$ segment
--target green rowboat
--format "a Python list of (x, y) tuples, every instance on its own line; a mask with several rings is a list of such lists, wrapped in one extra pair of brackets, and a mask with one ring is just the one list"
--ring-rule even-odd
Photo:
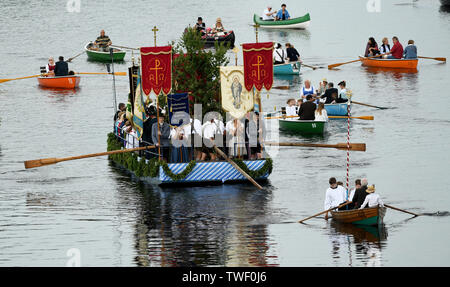
[(266, 28), (271, 28), (278, 29), (283, 28), (301, 29), (305, 29), (309, 27), (311, 19), (309, 13), (308, 13), (304, 15), (304, 16), (296, 18), (292, 18), (288, 20), (277, 20), (279, 21), (264, 20), (259, 16), (255, 14), (253, 20), (255, 24), (259, 24), (261, 27)]
[(282, 130), (291, 132), (295, 133), (314, 134), (324, 134), (325, 130), (326, 132), (327, 122), (316, 121), (310, 120), (300, 120), (284, 119), (280, 119), (279, 122), (279, 129)]
[[(100, 50), (92, 50), (93, 46), (94, 46), (92, 42), (90, 42), (85, 46), (85, 50), (89, 60), (103, 62), (111, 62), (111, 57), (109, 52), (105, 52)], [(114, 62), (118, 62), (123, 61), (123, 60), (125, 56), (126, 52), (120, 49), (116, 48), (114, 48), (113, 56), (113, 60)]]

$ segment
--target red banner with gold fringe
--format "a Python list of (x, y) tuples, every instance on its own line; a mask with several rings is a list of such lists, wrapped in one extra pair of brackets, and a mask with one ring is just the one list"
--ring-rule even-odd
[(266, 42), (264, 43), (257, 43), (243, 44), (244, 77), (245, 83), (245, 88), (249, 91), (254, 87), (260, 92), (263, 86), (264, 86), (266, 90), (270, 90), (272, 86), (273, 82), (273, 42)]
[(141, 61), (141, 67), (142, 87), (143, 91), (147, 96), (153, 90), (157, 96), (162, 90), (165, 95), (169, 94), (171, 90), (172, 78), (172, 46), (163, 46), (161, 47), (140, 47)]

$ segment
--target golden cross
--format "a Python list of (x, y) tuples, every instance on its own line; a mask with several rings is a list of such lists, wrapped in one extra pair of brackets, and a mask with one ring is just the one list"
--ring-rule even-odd
[(253, 26), (255, 29), (256, 39), (256, 43), (258, 43), (258, 29), (260, 26), (260, 25), (256, 23), (256, 24), (253, 25)]
[(154, 45), (156, 48), (156, 32), (160, 30), (155, 26), (154, 27), (152, 30), (154, 33)]
[(264, 66), (264, 63), (261, 63), (263, 59), (262, 58), (259, 54), (257, 57), (257, 62), (256, 64), (252, 64), (252, 66), (257, 66), (258, 72), (258, 82), (260, 79), (260, 66)]
[(161, 64), (158, 58), (157, 60), (156, 58), (155, 62), (155, 66), (154, 68), (150, 68), (150, 72), (151, 70), (155, 70), (156, 85), (158, 85), (158, 70), (160, 70), (164, 68), (160, 67), (160, 63)]

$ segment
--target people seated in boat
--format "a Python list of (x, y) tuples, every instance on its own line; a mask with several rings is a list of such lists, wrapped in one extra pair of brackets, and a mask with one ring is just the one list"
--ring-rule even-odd
[(261, 18), (265, 21), (274, 21), (276, 16), (277, 10), (273, 11), (271, 6), (266, 6), (268, 7), (264, 10)]
[(341, 81), (338, 85), (340, 89), (338, 96), (336, 100), (336, 103), (343, 103), (348, 101), (347, 89), (346, 88), (346, 83), (345, 81)]
[(300, 95), (302, 100), (303, 98), (303, 101), (306, 101), (306, 96), (311, 94), (314, 99), (317, 95), (315, 93), (315, 89), (313, 85), (312, 87), (310, 80), (305, 80), (304, 83), (303, 87), (301, 88)]
[(362, 204), (363, 204), (365, 199), (368, 194), (366, 191), (367, 190), (368, 182), (366, 178), (362, 178), (364, 179), (361, 179), (361, 187), (356, 189), (354, 193), (354, 195), (351, 200), (353, 204), (355, 209), (356, 209), (360, 208)]
[(206, 27), (204, 22), (203, 21), (202, 17), (198, 17), (197, 23), (194, 25), (194, 29), (195, 29), (203, 35), (206, 33)]
[(273, 57), (274, 65), (280, 64), (284, 64), (285, 63), (285, 59), (286, 55), (284, 50), (283, 49), (281, 44), (279, 43), (277, 43), (273, 52)]
[(60, 56), (58, 62), (56, 62), (54, 72), (55, 76), (66, 76), (69, 74), (68, 63), (64, 61), (64, 57), (62, 56)]
[[(355, 187), (351, 189), (350, 190), (348, 194), (347, 200), (352, 200), (354, 196), (356, 189), (362, 188), (361, 187), (361, 179), (356, 179), (355, 182)], [(353, 202), (348, 205), (349, 210), (354, 208), (354, 202)]]
[(315, 111), (315, 121), (328, 122), (328, 117), (327, 112), (325, 108), (324, 103), (320, 103), (317, 105), (317, 109)]
[(319, 84), (319, 89), (315, 92), (317, 92), (316, 94), (321, 97), (322, 96), (323, 96), (328, 88), (328, 82), (326, 78), (323, 78), (321, 82)]
[(293, 119), (289, 117), (296, 116), (298, 113), (298, 106), (297, 108), (295, 99), (292, 98), (287, 100), (287, 105), (285, 109), (286, 111), (286, 117), (289, 119)]
[(110, 39), (106, 34), (105, 36), (105, 31), (103, 30), (101, 30), (100, 34), (95, 41), (94, 44), (99, 47), (100, 50), (104, 51), (108, 51), (108, 48), (112, 43)]
[(231, 157), (240, 157), (246, 155), (247, 152), (245, 148), (245, 144), (244, 125), (239, 119), (235, 118), (228, 122), (227, 123), (225, 129), (228, 136), (227, 138), (228, 154)]
[(281, 6), (281, 10), (278, 10), (277, 14), (276, 15), (276, 20), (289, 20), (290, 18), (289, 12), (286, 9), (286, 4), (282, 4)]
[[(170, 128), (169, 124), (164, 121), (165, 117), (163, 113), (160, 113), (159, 116), (158, 120), (159, 124), (159, 131), (158, 128), (158, 124), (153, 124), (152, 127), (152, 141), (155, 146), (159, 146), (158, 142), (160, 143), (160, 147), (161, 155), (165, 160), (169, 159), (169, 149), (171, 145), (170, 140)], [(159, 137), (159, 141), (158, 141), (158, 137)]]
[(389, 59), (401, 59), (403, 55), (403, 47), (400, 42), (399, 43), (398, 37), (395, 36), (392, 38), (393, 42), (393, 46), (389, 52), (388, 55), (382, 57)]
[(55, 75), (54, 71), (56, 66), (54, 60), (54, 58), (52, 57), (50, 57), (46, 66), (46, 72), (47, 76), (51, 77), (55, 76)]
[(336, 88), (334, 88), (334, 86), (333, 82), (329, 82), (326, 89), (324, 94), (319, 98), (324, 99), (325, 99), (325, 104), (332, 104), (334, 100), (335, 101), (336, 101), (338, 93), (338, 89)]
[(366, 207), (366, 206), (369, 208), (380, 206), (380, 207), (384, 207), (384, 203), (383, 202), (378, 194), (375, 194), (375, 186), (373, 185), (371, 185), (367, 187), (366, 191), (367, 195), (363, 203), (359, 209), (367, 208)]
[(314, 103), (315, 99), (310, 94), (306, 96), (306, 102), (303, 102), (300, 106), (298, 111), (299, 119), (302, 120), (315, 120), (315, 116), (316, 104)]
[[(289, 43), (286, 43), (285, 45), (286, 49), (287, 59), (291, 62), (296, 62), (300, 61), (300, 55), (298, 51), (294, 48), (294, 46)], [(294, 68), (297, 68), (297, 63), (295, 63), (294, 66)]]
[(225, 34), (226, 32), (225, 28), (224, 28), (220, 17), (216, 19), (216, 23), (212, 30), (212, 33), (218, 35), (216, 36), (221, 36)]
[[(337, 181), (335, 177), (331, 177), (329, 180), (329, 184), (330, 186), (326, 191), (324, 205), (324, 210), (328, 210), (334, 207), (336, 207), (346, 202), (346, 198), (345, 189), (337, 184)], [(339, 210), (345, 210), (346, 208), (345, 206), (338, 209)], [(328, 219), (328, 213), (325, 214), (325, 219)]]
[(403, 57), (405, 59), (417, 59), (417, 48), (414, 44), (414, 40), (409, 40), (408, 43), (408, 45), (404, 48)]
[(377, 43), (373, 37), (370, 37), (366, 46), (365, 55), (363, 56), (368, 57), (375, 56), (379, 54), (380, 52)]
[(390, 45), (387, 37), (385, 37), (382, 39), (382, 43), (379, 48), (380, 54), (385, 54), (390, 52), (391, 45), (390, 47)]

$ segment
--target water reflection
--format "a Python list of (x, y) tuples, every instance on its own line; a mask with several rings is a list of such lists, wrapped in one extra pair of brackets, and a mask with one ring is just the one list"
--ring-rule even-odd
[(39, 85), (38, 88), (43, 92), (47, 94), (49, 94), (53, 96), (69, 96), (77, 94), (80, 90), (80, 88), (78, 87), (74, 89), (68, 89), (56, 88), (44, 87)]
[(330, 231), (329, 235), (332, 246), (332, 250), (331, 255), (336, 265), (340, 265), (343, 259), (348, 257), (348, 266), (354, 266), (355, 262), (362, 263), (366, 266), (382, 266), (382, 249), (386, 248), (387, 232), (385, 225), (375, 226), (367, 226), (339, 223), (331, 220), (330, 225)]
[(264, 36), (264, 39), (268, 39), (269, 41), (276, 42), (283, 44), (283, 45), (288, 42), (290, 43), (294, 43), (294, 47), (295, 46), (296, 40), (300, 39), (303, 40), (309, 40), (311, 36), (311, 32), (307, 29), (303, 30), (299, 29), (260, 29), (259, 32), (260, 33)]
[[(137, 253), (135, 261), (138, 266), (269, 266), (276, 265), (277, 255), (271, 255), (273, 243), (269, 241), (267, 227), (268, 203), (271, 199), (270, 186), (262, 191), (255, 191), (253, 186), (244, 184), (198, 187), (161, 188), (156, 186), (139, 184), (132, 190), (138, 192), (136, 202), (135, 246)], [(119, 177), (117, 186), (122, 186), (129, 183), (128, 177)], [(120, 197), (125, 200), (131, 195), (122, 192), (119, 188)], [(116, 169), (118, 173), (124, 172)]]

